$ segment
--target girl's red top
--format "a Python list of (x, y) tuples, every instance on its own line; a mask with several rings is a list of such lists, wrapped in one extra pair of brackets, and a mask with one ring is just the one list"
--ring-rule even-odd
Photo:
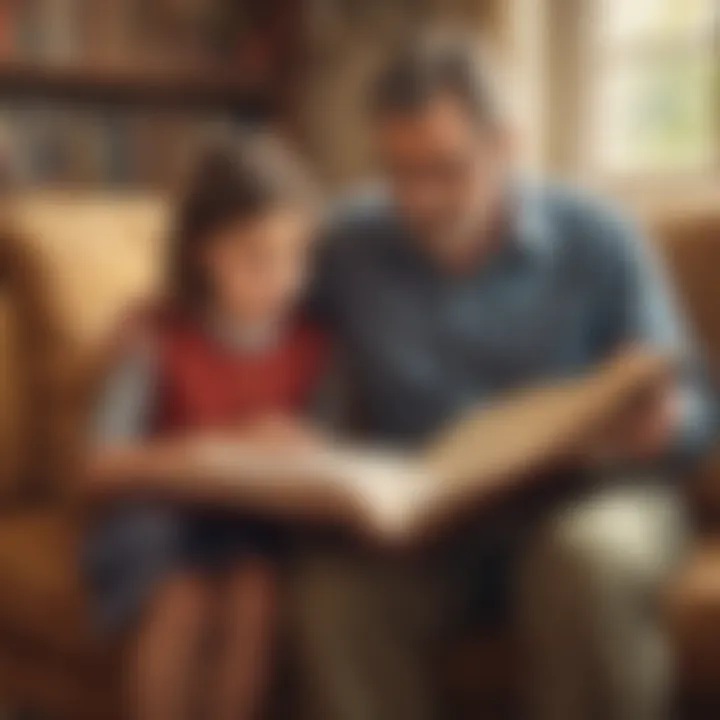
[(154, 421), (155, 432), (165, 434), (187, 431), (235, 427), (269, 413), (299, 414), (306, 411), (329, 365), (329, 346), (325, 335), (306, 320), (298, 319), (289, 326), (278, 341), (268, 348), (249, 351), (239, 350), (220, 340), (199, 323), (185, 318), (165, 318), (155, 324), (159, 359), (157, 398)]

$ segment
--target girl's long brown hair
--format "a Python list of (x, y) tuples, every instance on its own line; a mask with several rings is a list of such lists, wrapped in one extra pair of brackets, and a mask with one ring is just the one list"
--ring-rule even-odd
[(298, 158), (277, 139), (266, 135), (244, 134), (231, 142), (217, 143), (206, 149), (200, 156), (177, 206), (170, 241), (167, 283), (170, 306), (176, 309), (196, 309), (206, 302), (209, 289), (198, 262), (199, 249), (225, 227), (233, 223), (250, 220), (277, 208), (295, 207), (312, 211), (317, 199), (316, 189), (307, 171)]

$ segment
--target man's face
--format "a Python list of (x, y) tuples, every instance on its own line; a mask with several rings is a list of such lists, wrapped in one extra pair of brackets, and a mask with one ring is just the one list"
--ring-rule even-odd
[(508, 150), (506, 138), (501, 130), (479, 127), (462, 103), (451, 97), (438, 97), (425, 108), (415, 112), (389, 114), (376, 119), (375, 140), (380, 160), (390, 181), (397, 204), (403, 216), (429, 252), (451, 262), (454, 256), (467, 254), (469, 248), (477, 245), (477, 240), (497, 211), (508, 164)]

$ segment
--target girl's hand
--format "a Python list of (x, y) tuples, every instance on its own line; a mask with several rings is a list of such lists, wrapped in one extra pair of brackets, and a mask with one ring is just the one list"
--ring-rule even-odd
[(264, 445), (297, 450), (316, 450), (322, 448), (327, 440), (318, 429), (291, 416), (278, 413), (274, 413), (264, 416), (251, 424), (240, 427), (235, 435), (238, 440), (254, 442)]

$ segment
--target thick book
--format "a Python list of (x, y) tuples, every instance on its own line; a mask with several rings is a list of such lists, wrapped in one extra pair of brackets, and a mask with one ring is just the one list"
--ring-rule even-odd
[(553, 470), (587, 464), (598, 458), (598, 449), (609, 428), (637, 403), (665, 386), (672, 364), (661, 358), (636, 352), (618, 358), (585, 377), (551, 385), (522, 390), (491, 405), (470, 411), (419, 450), (405, 453), (384, 450), (337, 447), (315, 452), (274, 453), (238, 443), (212, 442), (199, 446), (194, 455), (198, 475), (202, 474), (210, 495), (226, 504), (279, 519), (321, 522), (342, 525), (373, 539), (400, 542), (432, 537), (458, 521), (461, 517), (526, 478), (550, 476)]

